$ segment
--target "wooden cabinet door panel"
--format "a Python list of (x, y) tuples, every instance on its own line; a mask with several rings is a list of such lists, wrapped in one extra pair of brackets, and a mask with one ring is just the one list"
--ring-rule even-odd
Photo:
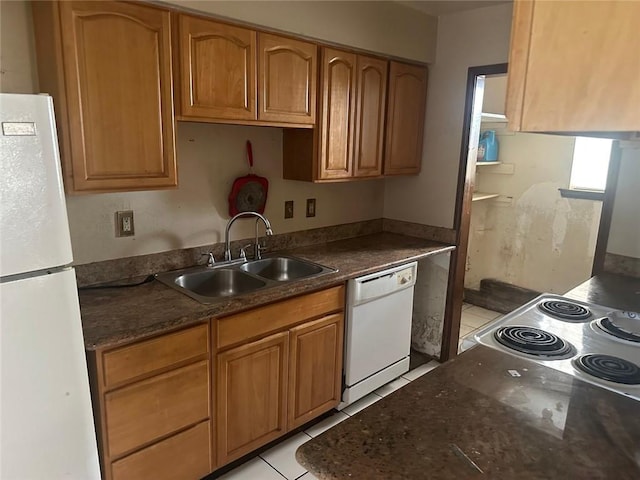
[(509, 74), (508, 111), (509, 125), (518, 130), (575, 132), (582, 131), (640, 131), (640, 9), (640, 3), (620, 1), (598, 2), (554, 2), (515, 2)]
[(353, 134), (353, 118), (355, 107), (356, 55), (324, 47), (322, 58), (322, 97), (319, 156), (319, 179), (346, 178), (352, 176)]
[(288, 426), (290, 430), (299, 426), (338, 405), (341, 395), (342, 365), (343, 335), (343, 313), (339, 313), (295, 327), (290, 332), (289, 410), (288, 417)]
[(74, 189), (79, 191), (129, 189), (176, 185), (176, 175), (172, 89), (170, 12), (153, 8), (117, 2), (60, 2), (60, 16), (71, 140)]
[(360, 177), (377, 176), (381, 175), (383, 158), (385, 110), (386, 105), (388, 61), (360, 55), (357, 59), (357, 91), (354, 158), (354, 177)]
[(142, 480), (146, 479), (161, 480), (198, 480), (207, 475), (213, 470), (210, 453), (211, 445), (211, 423), (207, 421), (117, 461), (111, 465), (113, 480)]
[(109, 454), (111, 458), (117, 457), (152, 441), (208, 418), (210, 401), (209, 388), (209, 361), (203, 361), (160, 375), (105, 394), (105, 412)]
[(256, 46), (256, 32), (186, 15), (180, 15), (181, 115), (218, 119), (253, 120), (257, 119), (255, 102)]
[(217, 379), (216, 383), (217, 399), (217, 459), (219, 467), (284, 434), (286, 430), (286, 394), (288, 362), (288, 332), (282, 332), (249, 344), (238, 347), (219, 354), (217, 358)]
[(317, 59), (317, 45), (310, 43), (263, 33), (259, 33), (259, 59), (258, 63), (259, 77), (259, 92), (258, 96), (259, 108), (258, 119), (262, 121), (290, 122), (302, 124), (314, 124), (316, 107)]
[(421, 167), (427, 84), (427, 67), (416, 66), (392, 61), (390, 65), (386, 140), (384, 174), (403, 174), (418, 173)]

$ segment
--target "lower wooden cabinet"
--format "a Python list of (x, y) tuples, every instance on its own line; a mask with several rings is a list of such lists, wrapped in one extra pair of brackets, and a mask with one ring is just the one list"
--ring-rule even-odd
[(290, 356), (289, 379), (288, 417), (288, 430), (294, 429), (336, 406), (340, 402), (341, 393), (343, 338), (343, 313), (326, 316), (318, 320), (306, 323), (290, 330)]
[(101, 466), (104, 480), (128, 480), (165, 479), (198, 480), (213, 470), (213, 425), (211, 421), (211, 381), (209, 335), (209, 322), (125, 346), (88, 352), (88, 361)]
[(288, 332), (282, 332), (219, 354), (217, 360), (216, 398), (217, 402), (217, 458), (219, 464), (226, 464), (285, 433), (286, 429), (286, 399), (288, 356)]
[(210, 473), (213, 469), (210, 452), (211, 446), (211, 424), (208, 420), (187, 430), (117, 461), (112, 464), (112, 480), (139, 480), (143, 479), (164, 480), (187, 479), (199, 479)]
[(342, 363), (345, 287), (341, 285), (278, 302), (124, 346), (98, 349), (87, 354), (103, 480), (196, 480), (270, 442), (338, 405), (340, 398)]
[(105, 405), (107, 436), (110, 456), (115, 457), (126, 453), (209, 417), (209, 362), (204, 360), (194, 364), (165, 373), (106, 394)]
[[(217, 467), (237, 459), (337, 406), (340, 400), (344, 320), (344, 287), (340, 286), (266, 306), (219, 320), (226, 327), (214, 329), (219, 334), (237, 322), (251, 324), (251, 318), (263, 320), (263, 326), (273, 314), (277, 317), (270, 333), (259, 339), (235, 346), (223, 347), (216, 357), (216, 387)], [(325, 300), (318, 304), (319, 297)], [(289, 314), (278, 316), (278, 312)]]

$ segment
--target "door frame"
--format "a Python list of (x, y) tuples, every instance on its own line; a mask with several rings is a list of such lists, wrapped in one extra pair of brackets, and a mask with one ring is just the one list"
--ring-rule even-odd
[[(456, 232), (456, 248), (451, 257), (448, 281), (448, 290), (442, 339), (440, 360), (443, 362), (457, 356), (464, 288), (465, 269), (469, 238), (473, 188), (475, 184), (475, 160), (468, 155), (472, 108), (474, 101), (477, 76), (508, 73), (508, 63), (502, 63), (483, 66), (471, 67), (468, 70), (462, 139), (461, 146), (454, 220), (454, 228)], [(619, 141), (614, 140), (607, 176), (592, 269), (592, 276), (603, 273), (606, 253), (617, 187), (622, 151)]]
[(468, 68), (466, 94), (457, 186), (456, 203), (454, 215), (454, 228), (456, 232), (456, 247), (451, 257), (448, 281), (448, 292), (445, 310), (440, 360), (445, 361), (457, 356), (464, 288), (465, 269), (470, 229), (471, 206), (473, 189), (475, 182), (475, 160), (468, 156), (472, 109), (475, 98), (475, 88), (477, 77), (487, 75), (507, 74), (508, 68), (508, 63), (502, 63)]

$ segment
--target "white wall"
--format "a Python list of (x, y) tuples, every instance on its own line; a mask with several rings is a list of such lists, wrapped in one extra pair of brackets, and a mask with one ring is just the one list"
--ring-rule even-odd
[[(534, 290), (562, 294), (590, 277), (592, 267), (602, 202), (591, 200), (562, 198), (558, 189), (569, 187), (575, 137), (506, 132), (503, 124), (483, 124), (483, 130), (496, 128), (499, 145), (499, 158), (503, 165), (494, 166), (486, 165), (476, 167), (476, 191), (501, 194), (498, 199), (473, 202), (465, 287), (477, 288), (482, 278), (492, 278)], [(513, 167), (513, 174), (495, 174), (503, 167)]]
[(616, 196), (615, 200), (610, 233), (607, 248), (609, 253), (640, 259), (640, 144), (636, 143), (635, 145), (627, 144), (623, 151), (621, 162)]
[(321, 40), (428, 63), (433, 62), (435, 57), (437, 18), (393, 1), (249, 1), (181, 0), (169, 0), (168, 3), (225, 17)]
[(419, 176), (388, 179), (385, 185), (384, 217), (450, 228), (453, 224), (464, 112), (468, 67), (507, 62), (509, 46), (512, 4), (503, 4), (439, 17), (436, 56), (436, 63), (430, 68), (422, 170)]
[[(321, 185), (282, 180), (282, 130), (273, 128), (178, 123), (177, 142), (180, 186), (178, 190), (85, 195), (68, 197), (69, 216), (75, 260), (78, 264), (213, 243), (222, 239), (228, 215), (227, 197), (233, 178), (246, 173), (244, 146), (246, 139), (252, 140), (257, 164), (256, 172), (270, 178), (270, 189), (266, 213), (278, 233), (378, 218), (382, 217), (384, 196), (383, 181), (375, 181)], [(255, 2), (177, 1), (180, 5), (232, 18), (389, 54), (425, 61), (433, 59), (437, 19), (393, 2)], [(2, 78), (1, 91), (34, 93), (38, 91), (30, 7), (27, 1), (1, 1), (0, 5), (2, 21), (0, 48)], [(136, 235), (132, 238), (114, 238), (114, 212), (134, 209)], [(234, 227), (232, 238), (250, 237), (253, 231), (253, 222), (243, 220)], [(317, 198), (317, 217), (307, 219), (303, 214), (306, 198)], [(295, 219), (283, 220), (284, 200), (295, 200)]]
[(0, 91), (15, 93), (32, 93), (37, 91), (38, 86), (34, 39), (30, 4), (25, 1), (10, 1), (2, 0), (0, 4)]
[[(224, 230), (228, 217), (228, 196), (234, 179), (248, 172), (245, 151), (246, 139), (252, 140), (256, 173), (269, 179), (269, 191), (265, 215), (270, 219), (275, 234), (364, 220), (381, 218), (383, 206), (382, 181), (374, 181), (317, 185), (304, 182), (282, 180), (282, 129), (273, 128), (179, 122), (177, 136), (180, 185), (177, 190), (117, 193), (67, 197), (67, 203), (75, 261), (79, 264), (102, 260), (204, 245), (224, 240)], [(114, 238), (114, 213), (119, 210), (134, 210), (136, 236)], [(253, 237), (255, 221), (240, 219), (233, 225), (232, 239)], [(305, 218), (306, 198), (316, 198), (316, 217)], [(284, 219), (284, 200), (294, 200), (294, 219)]]

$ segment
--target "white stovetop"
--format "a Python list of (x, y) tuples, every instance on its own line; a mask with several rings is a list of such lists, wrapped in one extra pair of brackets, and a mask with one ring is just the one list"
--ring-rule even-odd
[[(475, 341), (486, 346), (517, 356), (568, 374), (587, 382), (636, 399), (640, 401), (640, 385), (624, 385), (596, 378), (574, 367), (572, 361), (581, 355), (594, 353), (605, 354), (621, 358), (640, 366), (640, 344), (619, 339), (603, 332), (594, 324), (596, 320), (611, 314), (616, 311), (608, 307), (585, 303), (555, 295), (544, 294), (483, 328), (474, 335)], [(572, 344), (576, 351), (572, 357), (566, 359), (556, 360), (542, 359), (508, 348), (496, 341), (493, 334), (500, 326), (531, 326), (552, 333)], [(556, 319), (539, 310), (538, 305), (545, 300), (564, 300), (587, 307), (592, 313), (590, 317), (580, 322), (572, 322)]]

